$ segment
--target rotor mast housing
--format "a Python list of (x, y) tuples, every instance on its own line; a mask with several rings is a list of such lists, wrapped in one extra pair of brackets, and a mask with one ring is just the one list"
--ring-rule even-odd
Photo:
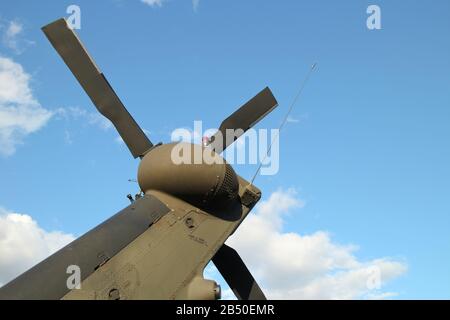
[(180, 198), (192, 204), (201, 208), (212, 208), (220, 206), (223, 207), (235, 201), (238, 196), (239, 186), (237, 176), (234, 170), (221, 156), (210, 149), (200, 145), (180, 142), (176, 143), (165, 144), (154, 148), (144, 156), (140, 163), (138, 170), (138, 182), (141, 189), (144, 193), (154, 190), (161, 191)]

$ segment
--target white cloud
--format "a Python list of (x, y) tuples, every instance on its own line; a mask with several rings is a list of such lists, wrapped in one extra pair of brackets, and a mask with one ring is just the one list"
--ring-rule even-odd
[(0, 155), (6, 156), (11, 155), (15, 152), (17, 145), (21, 144), (26, 136), (37, 131), (45, 125), (53, 114), (48, 110), (42, 107), (38, 101), (34, 97), (29, 85), (31, 78), (29, 74), (25, 72), (21, 65), (8, 58), (0, 56)]
[[(54, 113), (57, 120), (78, 121), (85, 125), (93, 126), (101, 129), (106, 131), (113, 128), (113, 124), (105, 117), (96, 111), (88, 111), (82, 108), (78, 107), (62, 107), (57, 109)], [(70, 130), (66, 129), (64, 131), (64, 142), (69, 145), (73, 144), (74, 140), (74, 136)], [(116, 142), (121, 143), (117, 139)]]
[(10, 49), (12, 49), (15, 53), (19, 54), (23, 52), (27, 46), (34, 44), (34, 42), (32, 41), (20, 38), (23, 31), (23, 26), (20, 22), (12, 20), (8, 22), (6, 26), (4, 25), (0, 25), (0, 29), (4, 29), (2, 37), (2, 41), (3, 45)]
[(226, 289), (224, 289), (221, 294), (221, 300), (237, 300), (237, 299), (232, 290), (228, 288)]
[(304, 235), (297, 233), (283, 231), (283, 220), (293, 208), (300, 208), (305, 204), (297, 198), (295, 191), (291, 190), (279, 190), (271, 195), (268, 200), (261, 202), (255, 209), (255, 213), (251, 213), (236, 232), (226, 243), (238, 251), (262, 287), (268, 297), (274, 299), (376, 299), (392, 297), (397, 293), (382, 291), (383, 286), (391, 280), (403, 274), (408, 270), (404, 262), (389, 258), (381, 258), (368, 261), (361, 261), (355, 256), (356, 246), (352, 245), (343, 245), (333, 242), (328, 232), (322, 231)]
[(194, 12), (197, 12), (198, 11), (199, 3), (200, 5), (200, 0), (192, 0), (192, 3)]
[(383, 300), (391, 298), (398, 296), (398, 293), (394, 292), (383, 292), (378, 294), (376, 293), (371, 293), (367, 295), (366, 296), (367, 300)]
[(10, 21), (7, 26), (2, 39), (5, 46), (16, 51), (18, 50), (18, 38), (17, 40), (18, 35), (22, 32), (23, 28), (22, 24), (16, 21)]
[(23, 28), (22, 24), (19, 23), (15, 21), (12, 21), (10, 22), (5, 34), (7, 38), (13, 38), (17, 36), (18, 34), (22, 32)]
[(112, 123), (106, 117), (102, 116), (99, 112), (95, 111), (91, 112), (79, 107), (61, 107), (56, 110), (55, 114), (59, 119), (62, 118), (66, 120), (76, 120), (81, 121), (88, 125), (95, 126), (103, 130), (107, 130), (113, 127)]
[[(141, 2), (148, 5), (152, 7), (162, 7), (163, 3), (164, 3), (168, 0), (141, 0)], [(200, 2), (200, 0), (192, 0), (192, 5), (194, 12), (197, 12)]]
[(307, 113), (303, 113), (305, 114), (302, 114), (297, 117), (295, 117), (291, 115), (290, 114), (286, 120), (289, 123), (299, 123), (309, 119), (309, 114)]
[(10, 281), (37, 263), (44, 259), (64, 246), (74, 240), (74, 235), (63, 233), (59, 231), (53, 231), (49, 232), (41, 228), (29, 215), (16, 213), (8, 211), (0, 207), (0, 286)]
[[(79, 121), (86, 125), (94, 126), (103, 130), (108, 130), (114, 128), (112, 122), (97, 111), (88, 111), (82, 108), (78, 107), (63, 107), (58, 109), (54, 112), (56, 120), (60, 120), (62, 119), (70, 121), (72, 120)], [(72, 144), (74, 139), (71, 132), (67, 128), (64, 132), (64, 140), (66, 144)], [(117, 135), (114, 139), (114, 142), (120, 145), (126, 145), (121, 136)], [(150, 135), (150, 131), (143, 128), (143, 132), (148, 136)]]
[(157, 7), (161, 7), (163, 3), (164, 2), (167, 0), (142, 0), (140, 1), (152, 7), (159, 6)]
[(296, 123), (300, 122), (300, 120), (291, 116), (288, 116), (286, 120), (288, 123)]
[(64, 132), (64, 139), (65, 143), (69, 145), (73, 144), (72, 134), (66, 129)]

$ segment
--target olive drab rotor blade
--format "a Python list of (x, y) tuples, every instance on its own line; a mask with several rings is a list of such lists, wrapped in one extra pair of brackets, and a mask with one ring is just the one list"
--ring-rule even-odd
[(104, 222), (69, 244), (7, 284), (0, 288), (0, 300), (53, 300), (60, 299), (70, 291), (67, 284), (68, 275), (67, 271), (69, 266), (77, 266), (81, 272), (80, 277), (82, 281), (91, 275), (98, 268), (128, 245), (148, 229), (149, 225), (156, 221), (169, 212), (169, 208), (156, 197), (149, 195), (145, 195)]
[(216, 253), (212, 260), (215, 265), (231, 289), (239, 300), (266, 300), (266, 297), (237, 252), (232, 248), (224, 244)]
[(45, 26), (42, 29), (48, 39), (69, 68), (88, 95), (100, 113), (110, 120), (116, 128), (122, 138), (131, 152), (134, 158), (143, 156), (153, 145), (140, 127), (129, 113), (116, 94), (101, 71), (97, 67), (92, 59), (75, 33), (66, 23), (65, 19), (62, 18)]
[[(248, 129), (252, 127), (274, 109), (278, 104), (270, 89), (267, 87), (242, 106), (222, 122), (217, 133), (216, 133), (211, 137), (209, 146), (218, 153), (220, 153), (230, 145), (238, 138), (245, 133)], [(227, 139), (227, 131), (233, 133)]]

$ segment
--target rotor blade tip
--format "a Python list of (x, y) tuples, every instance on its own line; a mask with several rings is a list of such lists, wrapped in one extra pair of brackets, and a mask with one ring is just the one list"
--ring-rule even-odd
[(43, 26), (42, 28), (41, 26), (41, 30), (45, 31), (47, 29), (53, 26), (54, 25), (65, 23), (67, 26), (67, 20), (66, 22), (65, 18), (60, 18), (56, 20)]

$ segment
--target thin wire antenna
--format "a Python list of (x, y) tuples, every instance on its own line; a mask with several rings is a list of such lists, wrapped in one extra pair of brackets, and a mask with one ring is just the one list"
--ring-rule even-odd
[(314, 63), (309, 70), (300, 87), (283, 120), (278, 129), (278, 131), (274, 138), (272, 140), (266, 153), (264, 157), (258, 166), (258, 167), (256, 171), (251, 180), (250, 184), (252, 185), (255, 179), (259, 173), (263, 164), (270, 152), (273, 144), (278, 137), (280, 132), (284, 126), (288, 119), (290, 114), (292, 111), (296, 103), (308, 81), (313, 71), (316, 69), (317, 63)]

